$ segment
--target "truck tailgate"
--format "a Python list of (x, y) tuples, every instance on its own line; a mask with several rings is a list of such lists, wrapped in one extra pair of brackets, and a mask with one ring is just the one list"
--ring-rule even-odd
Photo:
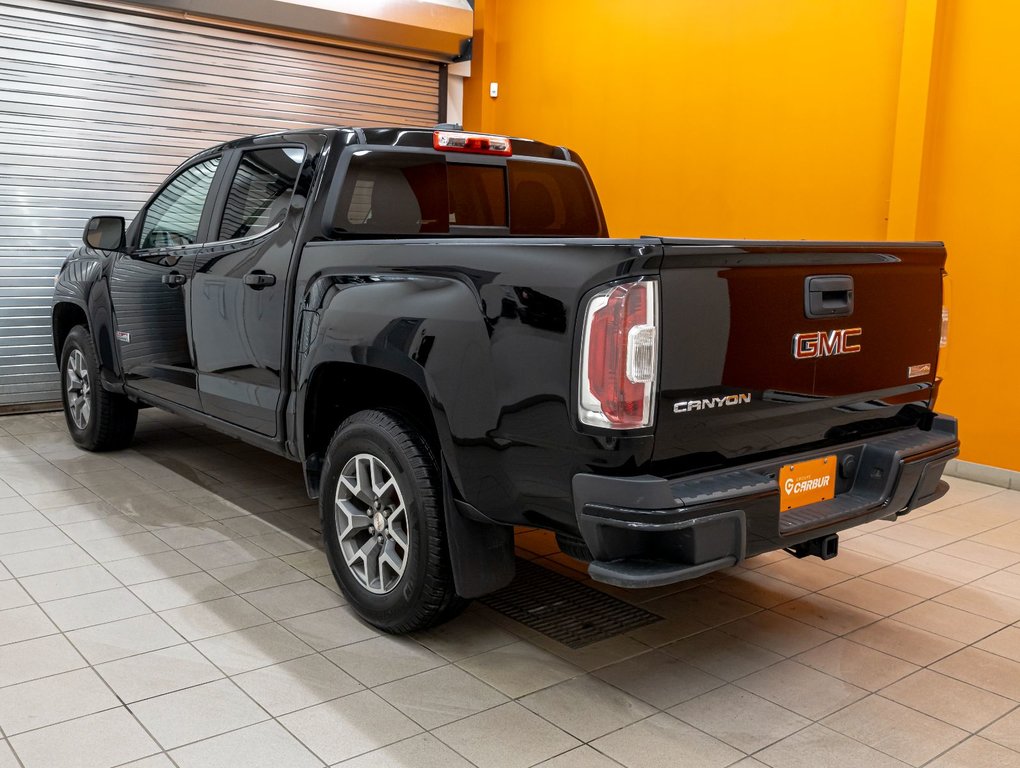
[(661, 276), (661, 365), (654, 461), (667, 463), (669, 471), (681, 473), (737, 464), (797, 450), (808, 450), (917, 424), (935, 397), (945, 251), (940, 243), (828, 243), (665, 240)]

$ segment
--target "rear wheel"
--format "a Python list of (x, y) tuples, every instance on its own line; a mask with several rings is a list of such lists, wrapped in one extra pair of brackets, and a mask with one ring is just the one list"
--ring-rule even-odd
[(353, 608), (368, 622), (389, 633), (404, 633), (429, 627), (454, 617), (468, 604), (455, 593), (446, 540), (438, 466), (426, 441), (398, 414), (368, 409), (351, 416), (337, 430), (327, 451), (320, 500), (327, 552), (333, 573)]
[(79, 447), (92, 451), (114, 450), (126, 447), (132, 441), (137, 421), (137, 406), (122, 395), (108, 392), (102, 388), (99, 377), (99, 365), (90, 333), (84, 326), (75, 326), (67, 336), (61, 354), (61, 367), (62, 397), (67, 425), (72, 438)]

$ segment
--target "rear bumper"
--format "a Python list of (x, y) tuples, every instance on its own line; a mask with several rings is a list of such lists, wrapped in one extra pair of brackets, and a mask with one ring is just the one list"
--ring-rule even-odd
[[(573, 478), (573, 497), (580, 534), (595, 557), (588, 570), (593, 579), (622, 587), (652, 587), (693, 578), (734, 565), (749, 556), (794, 545), (878, 519), (894, 517), (942, 497), (949, 487), (940, 479), (947, 462), (959, 454), (956, 419), (937, 415), (930, 430), (914, 428), (825, 450), (787, 456), (733, 470), (723, 470), (673, 480), (648, 475), (627, 478), (580, 474)], [(838, 463), (835, 498), (779, 514), (778, 474), (780, 466), (835, 453)]]

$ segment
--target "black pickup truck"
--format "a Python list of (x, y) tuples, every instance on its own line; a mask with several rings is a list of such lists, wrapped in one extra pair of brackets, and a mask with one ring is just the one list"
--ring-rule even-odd
[(57, 278), (52, 320), (69, 430), (78, 446), (105, 451), (129, 444), (140, 405), (158, 406), (302, 463), (309, 495), (319, 498), (325, 544), (335, 576), (351, 603), (368, 622), (393, 633), (422, 628), (454, 616), (467, 600), (504, 586), (514, 575), (513, 525), (553, 530), (564, 552), (588, 561), (592, 579), (623, 587), (649, 587), (697, 577), (772, 549), (831, 558), (839, 530), (905, 513), (946, 493), (942, 470), (959, 449), (955, 419), (935, 413), (945, 251), (940, 243), (755, 242), (664, 238), (612, 239), (582, 159), (566, 148), (514, 138), (440, 128), (328, 128), (253, 137), (218, 145), (188, 160), (160, 187), (128, 228), (120, 217), (94, 217)]

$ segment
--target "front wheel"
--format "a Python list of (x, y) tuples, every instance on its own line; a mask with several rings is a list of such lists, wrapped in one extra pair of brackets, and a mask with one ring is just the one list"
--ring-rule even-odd
[(333, 574), (353, 608), (364, 620), (389, 633), (405, 633), (436, 625), (458, 614), (468, 603), (456, 594), (449, 562), (442, 508), (442, 492), (437, 464), (425, 440), (397, 414), (368, 409), (351, 416), (338, 428), (327, 451), (320, 501), (326, 547)]
[(61, 350), (61, 368), (62, 398), (67, 425), (72, 438), (79, 447), (92, 451), (104, 451), (124, 448), (131, 442), (136, 428), (138, 407), (125, 396), (103, 390), (99, 377), (99, 363), (90, 333), (84, 326), (75, 326), (68, 335)]

